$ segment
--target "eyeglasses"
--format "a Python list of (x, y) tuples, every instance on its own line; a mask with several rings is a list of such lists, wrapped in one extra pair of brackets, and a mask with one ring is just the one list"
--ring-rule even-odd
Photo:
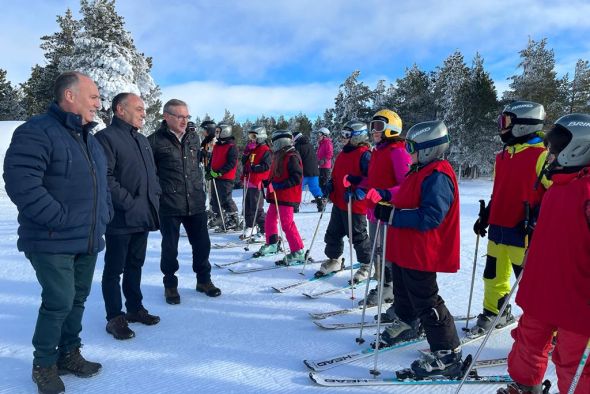
[(190, 115), (184, 116), (175, 114), (167, 111), (165, 112), (169, 114), (169, 115), (175, 118), (179, 121), (185, 120), (187, 121), (191, 119), (193, 117)]

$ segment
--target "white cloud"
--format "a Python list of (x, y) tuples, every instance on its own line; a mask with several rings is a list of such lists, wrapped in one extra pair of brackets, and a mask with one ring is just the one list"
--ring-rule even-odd
[(200, 82), (196, 81), (162, 88), (162, 99), (163, 103), (172, 98), (180, 99), (188, 103), (191, 114), (202, 118), (206, 113), (216, 120), (220, 120), (223, 116), (226, 108), (235, 115), (237, 120), (242, 121), (246, 119), (254, 120), (261, 115), (271, 116), (281, 115), (290, 116), (301, 112), (309, 116), (312, 121), (326, 109), (333, 106), (334, 98), (338, 91), (338, 83), (320, 83), (288, 86), (229, 85), (219, 82)]

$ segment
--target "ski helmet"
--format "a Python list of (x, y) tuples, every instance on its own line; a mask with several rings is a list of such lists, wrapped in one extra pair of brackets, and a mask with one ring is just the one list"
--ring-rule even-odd
[(294, 131), (292, 132), (293, 140), (295, 141), (302, 137), (304, 135), (299, 131)]
[(265, 142), (268, 137), (266, 130), (267, 129), (263, 126), (253, 125), (248, 132), (249, 133), (256, 134), (256, 141), (257, 143), (261, 143)]
[(353, 145), (358, 145), (363, 142), (368, 142), (368, 131), (366, 123), (356, 120), (352, 120), (347, 122), (343, 125), (341, 133), (344, 138), (350, 138), (350, 143)]
[(208, 120), (207, 121), (203, 121), (200, 125), (200, 131), (204, 131), (208, 134), (206, 135), (211, 137), (215, 136), (216, 123), (212, 121)]
[(272, 133), (271, 139), (272, 143), (272, 147), (271, 148), (274, 153), (288, 146), (293, 146), (293, 138), (292, 133), (286, 130), (277, 130)]
[(327, 137), (330, 135), (330, 131), (325, 127), (321, 127), (317, 132), (320, 134), (321, 134)]
[(418, 163), (424, 165), (442, 157), (449, 147), (449, 138), (447, 128), (443, 121), (430, 121), (417, 124), (411, 127), (406, 136), (406, 149), (411, 154), (417, 151), (418, 157)]
[(194, 122), (190, 121), (188, 122), (187, 123), (186, 132), (194, 132), (196, 130), (196, 126)]
[(377, 112), (373, 117), (370, 123), (370, 131), (382, 132), (382, 139), (390, 139), (396, 137), (400, 135), (402, 130), (402, 121), (397, 113), (388, 109), (382, 109)]
[(224, 122), (222, 122), (218, 124), (217, 125), (215, 130), (217, 134), (218, 132), (218, 138), (221, 139), (228, 138), (232, 136), (232, 131), (233, 129), (231, 124)]
[(563, 116), (557, 120), (547, 136), (547, 140), (550, 145), (550, 153), (556, 154), (557, 162), (557, 166), (568, 167), (582, 167), (590, 164), (590, 115), (586, 114), (575, 113)]
[(504, 108), (498, 119), (498, 124), (500, 131), (509, 129), (509, 131), (501, 134), (501, 138), (504, 143), (511, 144), (519, 142), (524, 142), (522, 137), (527, 138), (531, 135), (542, 130), (543, 124), (546, 114), (543, 105), (529, 101), (515, 101)]

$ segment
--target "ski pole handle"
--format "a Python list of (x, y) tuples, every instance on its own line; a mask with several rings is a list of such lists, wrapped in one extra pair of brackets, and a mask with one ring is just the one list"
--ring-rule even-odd
[(529, 201), (525, 201), (524, 204), (525, 215), (524, 222), (525, 236), (525, 240), (524, 245), (525, 249), (528, 249), (529, 239), (529, 233), (530, 213), (530, 205)]

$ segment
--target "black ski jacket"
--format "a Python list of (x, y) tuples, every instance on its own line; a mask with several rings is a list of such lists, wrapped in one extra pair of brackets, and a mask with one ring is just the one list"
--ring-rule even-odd
[(295, 141), (294, 145), (295, 149), (299, 152), (303, 165), (303, 177), (310, 177), (319, 176), (319, 171), (317, 159), (315, 151), (312, 145), (309, 140), (306, 136), (302, 135)]

